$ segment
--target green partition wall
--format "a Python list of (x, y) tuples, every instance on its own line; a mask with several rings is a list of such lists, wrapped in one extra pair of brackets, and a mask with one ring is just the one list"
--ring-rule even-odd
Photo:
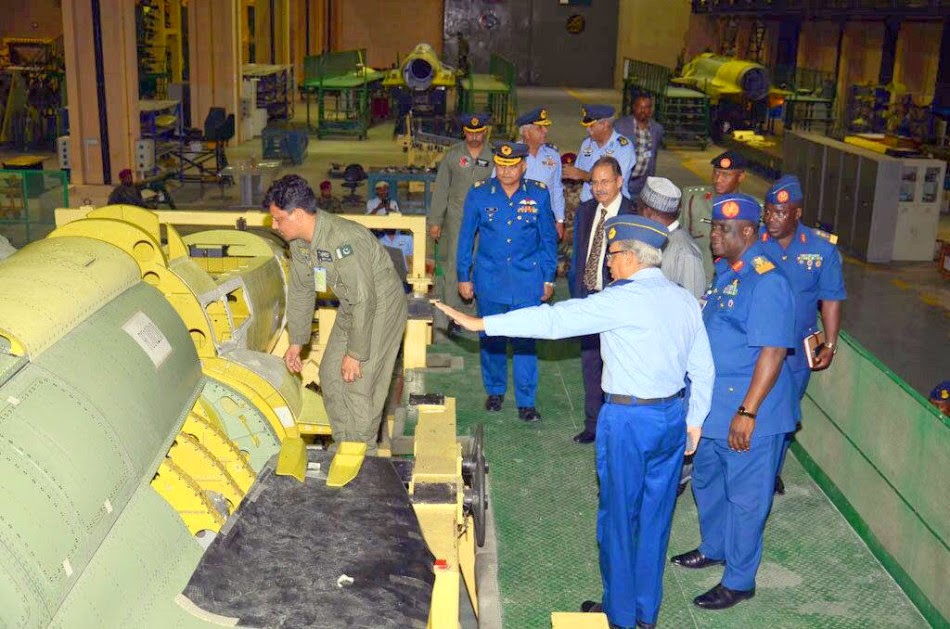
[(796, 455), (933, 626), (950, 627), (950, 598), (946, 589), (950, 581), (950, 508), (950, 422), (851, 337), (843, 333), (839, 351), (831, 369), (814, 374), (803, 402), (803, 429), (797, 434)]

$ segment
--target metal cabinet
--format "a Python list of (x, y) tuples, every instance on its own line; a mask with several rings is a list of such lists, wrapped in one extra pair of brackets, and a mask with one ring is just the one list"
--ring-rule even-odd
[(899, 159), (807, 132), (787, 132), (784, 148), (784, 161), (798, 168), (798, 172), (788, 167), (784, 170), (797, 174), (802, 180), (804, 195), (803, 221), (808, 225), (821, 227), (837, 234), (839, 248), (871, 262), (910, 261), (927, 261), (932, 259), (938, 226), (941, 190), (946, 165), (943, 161), (924, 159)]

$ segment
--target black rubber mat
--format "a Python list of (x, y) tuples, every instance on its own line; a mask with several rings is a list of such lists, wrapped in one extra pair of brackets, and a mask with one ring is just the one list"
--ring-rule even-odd
[[(357, 478), (342, 489), (327, 488), (325, 480), (308, 477), (305, 483), (273, 474), (274, 459), (265, 467), (245, 501), (205, 553), (183, 594), (202, 610), (238, 620), (239, 626), (269, 627), (370, 628), (395, 628), (426, 627), (433, 583), (433, 558), (426, 546), (401, 479), (388, 459), (367, 457)], [(311, 449), (308, 460), (321, 464), (324, 476), (333, 455)]]

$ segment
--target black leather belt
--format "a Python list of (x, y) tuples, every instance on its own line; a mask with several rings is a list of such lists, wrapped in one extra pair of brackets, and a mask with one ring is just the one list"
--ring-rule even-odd
[(609, 393), (605, 394), (605, 402), (608, 403), (623, 405), (654, 405), (668, 402), (685, 396), (685, 388), (670, 396), (663, 398), (639, 398), (634, 396), (613, 394)]

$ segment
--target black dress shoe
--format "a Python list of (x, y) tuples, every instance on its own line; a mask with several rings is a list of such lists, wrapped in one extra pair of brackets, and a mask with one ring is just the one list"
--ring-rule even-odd
[(671, 557), (671, 562), (689, 569), (700, 569), (715, 565), (725, 565), (725, 561), (712, 559), (706, 557), (697, 549), (692, 551)]
[(580, 608), (582, 612), (587, 613), (592, 613), (603, 612), (602, 603), (593, 601), (592, 600), (588, 600), (583, 602)]
[(678, 485), (678, 486), (676, 495), (679, 496), (683, 494), (687, 488), (688, 486), (688, 482), (683, 482)]
[(777, 475), (775, 482), (774, 490), (774, 494), (779, 495), (785, 495), (785, 486), (783, 481), (781, 477)]
[(656, 623), (648, 623), (640, 621), (637, 621), (636, 626), (639, 629), (655, 629), (656, 625)]
[(720, 583), (706, 593), (696, 597), (693, 601), (695, 605), (703, 609), (716, 610), (728, 609), (733, 606), (744, 600), (751, 599), (755, 594), (755, 589), (743, 591), (730, 589), (724, 586)]
[(596, 437), (595, 433), (585, 429), (573, 437), (573, 441), (580, 444), (586, 444), (594, 442)]
[(501, 411), (504, 399), (504, 395), (489, 395), (486, 400), (485, 405), (485, 410), (492, 412), (497, 412)]
[(518, 407), (518, 414), (520, 420), (531, 423), (536, 422), (542, 419), (540, 414), (535, 407)]

